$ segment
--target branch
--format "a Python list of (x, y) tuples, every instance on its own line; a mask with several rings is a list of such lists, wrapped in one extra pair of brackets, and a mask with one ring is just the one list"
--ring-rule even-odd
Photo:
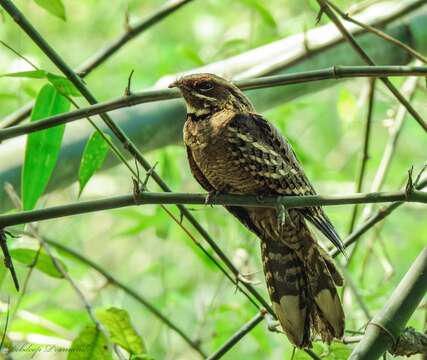
[[(201, 69), (193, 69), (192, 71), (218, 73), (234, 78), (249, 68), (257, 67), (263, 63), (270, 64), (273, 59), (279, 59), (275, 74), (308, 69), (324, 68), (332, 65), (331, 59), (341, 58), (342, 65), (355, 65), (359, 60), (356, 54), (348, 51), (347, 44), (342, 41), (342, 37), (332, 23), (308, 31), (306, 35), (310, 46), (309, 54), (303, 46), (304, 34), (296, 34), (227, 59), (210, 64)], [(142, 152), (182, 142), (182, 127), (185, 116), (185, 109), (181, 101), (171, 100), (162, 102), (161, 107), (154, 103), (136, 107), (121, 109), (113, 114), (127, 134), (132, 133), (132, 138)], [(425, 29), (416, 25), (427, 19), (427, 13), (419, 6), (426, 5), (424, 1), (403, 0), (399, 2), (388, 3), (379, 10), (377, 6), (360, 15), (364, 22), (378, 26), (384, 26), (409, 14), (408, 22), (399, 21), (387, 28), (387, 33), (415, 47), (422, 45)], [(49, 183), (47, 191), (70, 184), (80, 163), (78, 154), (82, 152), (91, 131), (90, 127), (86, 126), (76, 133), (65, 135), (65, 141), (60, 155), (56, 174)], [(263, 112), (285, 102), (335, 85), (338, 81), (331, 80), (299, 84), (283, 87), (275, 87), (267, 89), (253, 90), (248, 93), (258, 111)], [(399, 49), (364, 31), (357, 31), (364, 46), (380, 63), (401, 65), (408, 61), (408, 57)], [(0, 162), (0, 182), (10, 182), (19, 189), (21, 169), (21, 149), (16, 149), (10, 154), (11, 160), (7, 162)], [(114, 156), (107, 156), (103, 171), (118, 163)], [(156, 86), (166, 85), (175, 80), (177, 75), (163, 77)], [(9, 202), (0, 191), (0, 209), (6, 209)], [(353, 32), (358, 29), (350, 23), (349, 29)], [(267, 74), (262, 71), (256, 73), (255, 77)], [(109, 129), (103, 129), (107, 134)]]
[(389, 42), (401, 48), (410, 54), (410, 55), (426, 64), (427, 62), (427, 58), (421, 54), (411, 47), (393, 37), (378, 29), (372, 26), (363, 23), (351, 17), (349, 14), (342, 11), (334, 4), (331, 1), (327, 0), (328, 4), (345, 20), (353, 23), (368, 31)]
[[(131, 40), (179, 9), (194, 0), (175, 0), (168, 2), (157, 11), (148, 17), (127, 28), (125, 32), (114, 40), (104, 48), (97, 52), (94, 56), (90, 58), (75, 71), (83, 78), (85, 77), (95, 69), (102, 64)], [(29, 102), (21, 108), (3, 120), (0, 124), (0, 128), (6, 128), (17, 124), (29, 116), (33, 107), (33, 102)]]
[[(372, 78), (387, 76), (416, 76), (425, 77), (427, 74), (427, 67), (423, 66), (418, 66), (414, 67), (408, 66), (334, 66), (329, 68), (289, 74), (262, 77), (237, 81), (235, 84), (243, 90), (249, 90), (317, 81), (336, 79), (365, 77)], [(78, 120), (83, 119), (89, 116), (105, 114), (107, 112), (144, 103), (177, 98), (181, 96), (178, 90), (174, 89), (162, 89), (160, 90), (151, 90), (135, 93), (112, 100), (100, 103), (63, 114), (49, 117), (39, 121), (0, 130), (0, 142), (7, 139)]]
[(383, 308), (368, 325), (364, 337), (351, 354), (349, 360), (376, 360), (389, 348), (393, 349), (398, 343), (397, 341), (406, 323), (427, 291), (427, 246), (417, 258), (407, 273), (393, 293)]
[[(369, 84), (368, 107), (367, 116), (365, 124), (365, 129), (363, 146), (363, 150), (361, 158), (361, 162), (359, 170), (357, 177), (356, 187), (355, 191), (361, 193), (366, 169), (367, 162), (369, 159), (369, 148), (371, 129), (373, 113), (374, 104), (375, 100), (375, 87), (376, 81), (372, 80)], [(355, 205), (352, 210), (348, 234), (353, 231), (357, 216), (359, 207)]]
[(48, 208), (25, 211), (0, 216), (0, 228), (26, 223), (62, 217), (130, 206), (154, 204), (171, 205), (175, 204), (200, 205), (219, 205), (276, 208), (282, 205), (286, 208), (297, 208), (314, 206), (394, 202), (410, 202), (427, 203), (427, 192), (414, 190), (409, 193), (405, 191), (393, 192), (365, 193), (342, 196), (343, 195), (325, 196), (320, 195), (300, 196), (269, 196), (261, 199), (255, 195), (216, 195), (206, 203), (208, 194), (170, 193), (150, 193), (132, 194), (90, 201), (84, 201), (72, 204), (56, 206)]
[[(355, 243), (358, 238), (365, 233), (376, 224), (392, 213), (396, 209), (405, 203), (401, 201), (397, 201), (388, 206), (378, 210), (376, 214), (372, 216), (368, 219), (358, 228), (344, 240), (344, 247), (348, 248), (351, 244)], [(422, 189), (427, 186), (427, 178), (418, 184), (415, 188), (418, 190)], [(336, 257), (341, 252), (337, 250), (339, 249), (334, 249), (331, 253), (331, 257)]]
[[(336, 26), (349, 43), (358, 54), (365, 63), (373, 67), (375, 64), (368, 54), (363, 50), (350, 33), (344, 26), (335, 14), (331, 9), (329, 5), (327, 0), (317, 0), (318, 4), (320, 5), (321, 11), (325, 13)], [(384, 84), (388, 88), (401, 104), (405, 106), (407, 110), (412, 116), (420, 125), (427, 132), (427, 124), (419, 114), (390, 81), (387, 77), (380, 77), (380, 79)]]

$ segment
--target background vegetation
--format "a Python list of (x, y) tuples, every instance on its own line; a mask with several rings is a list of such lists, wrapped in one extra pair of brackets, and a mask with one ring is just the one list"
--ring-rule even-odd
[[(252, 305), (223, 275), (182, 230), (159, 206), (142, 206), (45, 221), (37, 225), (38, 233), (70, 248), (103, 267), (111, 274), (146, 299), (176, 324), (208, 354), (216, 350), (242, 325), (258, 313)], [(316, 1), (194, 0), (130, 43), (85, 79), (87, 85), (100, 101), (122, 96), (131, 70), (135, 70), (131, 88), (140, 90), (152, 86), (161, 77), (222, 59), (314, 27), (318, 8)], [(331, 88), (284, 103), (264, 113), (292, 143), (309, 177), (320, 194), (353, 194), (361, 157), (367, 111), (369, 80), (361, 79), (341, 83)], [(427, 232), (426, 207), (418, 204), (406, 204), (361, 238), (348, 272), (370, 314), (375, 314), (383, 305), (425, 245)], [(14, 342), (69, 345), (91, 321), (80, 299), (67, 281), (57, 274), (47, 274), (37, 265), (22, 293), (16, 294), (7, 269), (0, 267), (2, 322), (3, 326), (9, 297), (11, 317), (8, 326), (8, 339)], [(158, 0), (64, 1), (65, 13), (58, 17), (42, 8), (39, 1), (18, 1), (14, 2), (73, 68), (123, 31), (127, 13), (131, 22), (155, 12), (163, 2)], [(102, 320), (102, 309), (114, 307), (126, 310), (134, 327), (144, 341), (146, 352), (155, 359), (198, 359), (200, 355), (138, 302), (86, 265), (57, 249), (53, 252), (62, 261), (68, 273)], [(258, 290), (267, 298), (261, 266), (258, 240), (220, 207), (193, 206), (192, 213), (208, 231), (242, 273), (250, 274)], [(408, 169), (413, 165), (418, 172), (426, 161), (427, 138), (417, 123), (409, 118), (405, 120), (397, 148), (382, 190), (396, 190), (406, 183)], [(371, 141), (363, 190), (369, 191), (380, 162), (398, 104), (382, 84), (377, 84), (372, 120)], [(226, 355), (225, 359), (291, 359), (292, 349), (285, 336), (269, 331), (263, 321)], [(191, 175), (181, 143), (144, 154), (175, 192), (201, 192)], [(35, 98), (47, 80), (0, 77), (0, 119)], [(122, 165), (96, 173), (89, 181), (80, 198), (84, 201), (131, 192), (133, 185), (127, 169)], [(46, 57), (16, 25), (5, 12), (1, 12), (0, 38), (40, 68), (55, 73), (59, 73)], [(347, 287), (343, 295), (348, 330), (361, 331), (368, 320), (352, 292)], [(21, 285), (30, 270), (17, 249), (39, 249), (34, 238), (25, 236), (8, 241)], [(47, 194), (38, 201), (37, 207), (45, 207), (77, 201), (79, 193), (77, 169), (72, 185)], [(0, 52), (0, 74), (31, 70), (28, 64), (3, 46)], [(329, 359), (346, 359), (353, 345), (315, 343), (314, 350), (319, 356)], [(352, 205), (326, 208), (340, 235), (348, 233)], [(421, 331), (425, 328), (426, 308), (425, 301), (410, 319), (409, 325)], [(424, 83), (415, 94), (412, 104), (425, 117), (427, 96)], [(39, 353), (36, 359), (56, 359), (63, 355), (56, 353)], [(68, 135), (79, 131), (79, 124), (69, 124), (65, 131)], [(352, 5), (352, 1), (335, 1), (343, 10)], [(13, 359), (28, 359), (28, 354), (15, 352)], [(309, 356), (299, 350), (293, 358), (304, 359)], [(158, 187), (150, 180), (149, 191), (158, 191)], [(392, 80), (399, 88), (405, 79)], [(0, 153), (1, 162), (13, 161)], [(179, 218), (179, 213), (173, 206), (168, 208)], [(84, 107), (83, 98), (75, 98)], [(52, 181), (60, 175), (54, 171)], [(325, 15), (320, 23), (328, 23)]]

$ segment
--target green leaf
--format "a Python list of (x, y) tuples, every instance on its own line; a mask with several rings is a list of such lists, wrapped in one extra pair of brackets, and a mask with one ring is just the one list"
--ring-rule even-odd
[(154, 358), (147, 354), (135, 354), (137, 355), (132, 354), (130, 358), (130, 360), (154, 360)]
[(76, 96), (81, 96), (81, 94), (79, 91), (69, 79), (63, 76), (58, 75), (48, 72), (44, 70), (33, 70), (29, 71), (26, 71), (11, 73), (0, 75), (0, 77), (16, 77), (20, 78), (43, 79), (47, 79), (61, 94), (66, 95), (78, 97)]
[[(82, 192), (85, 186), (94, 173), (101, 167), (103, 163), (108, 152), (109, 146), (100, 133), (96, 131), (92, 134), (87, 143), (84, 150), (81, 161), (79, 171), (79, 182), (80, 186), (79, 197)], [(104, 135), (110, 138), (107, 134)]]
[[(34, 266), (35, 268), (52, 277), (59, 278), (63, 277), (56, 267), (54, 263), (49, 255), (41, 251), (37, 256), (38, 251), (32, 249), (20, 248), (10, 250), (10, 254), (13, 259), (19, 262), (28, 266)], [(67, 269), (64, 263), (57, 258), (54, 259), (60, 264), (66, 272)], [(37, 262), (34, 264), (35, 260)]]
[(112, 307), (106, 310), (101, 310), (97, 311), (97, 317), (106, 328), (110, 335), (110, 340), (114, 343), (127, 350), (130, 354), (139, 355), (146, 353), (143, 341), (131, 324), (128, 313), (124, 310)]
[[(37, 201), (43, 193), (48, 183), (56, 163), (59, 153), (65, 125), (60, 125), (45, 130), (36, 132), (28, 135), (27, 140), (24, 163), (22, 173), (22, 192), (23, 206), (24, 210), (28, 210), (33, 209)], [(46, 84), (40, 91), (36, 99), (36, 102), (31, 115), (31, 121), (35, 121), (50, 116), (66, 112), (70, 109), (70, 102), (55, 89), (52, 85)]]
[(71, 345), (70, 349), (68, 353), (67, 360), (113, 360), (111, 352), (109, 348), (107, 340), (103, 333), (94, 326), (87, 326), (73, 341)]
[(46, 75), (47, 80), (62, 94), (68, 95), (71, 96), (81, 96), (81, 93), (79, 91), (69, 79), (65, 77), (57, 75), (47, 72)]
[(41, 79), (46, 78), (46, 76), (47, 72), (44, 70), (32, 70), (30, 71), (24, 71), (11, 73), (7, 73), (0, 76), (1, 77), (13, 77), (26, 78)]
[(66, 17), (65, 8), (61, 0), (34, 0), (38, 5), (53, 15), (60, 18), (65, 21)]

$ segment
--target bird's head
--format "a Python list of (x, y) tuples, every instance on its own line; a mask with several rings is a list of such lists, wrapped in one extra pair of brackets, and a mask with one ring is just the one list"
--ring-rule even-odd
[(187, 104), (187, 113), (199, 117), (226, 109), (234, 110), (240, 112), (254, 111), (253, 106), (249, 100), (242, 92), (239, 88), (230, 82), (216, 75), (206, 73), (188, 75), (183, 77), (169, 85), (170, 88), (177, 87), (181, 92)]

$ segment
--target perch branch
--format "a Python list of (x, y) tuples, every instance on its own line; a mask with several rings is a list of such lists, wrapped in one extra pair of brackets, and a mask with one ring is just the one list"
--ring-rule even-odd
[[(329, 68), (296, 73), (262, 77), (237, 81), (235, 84), (243, 90), (248, 90), (295, 84), (307, 82), (335, 79), (363, 77), (375, 78), (385, 76), (427, 76), (427, 67), (423, 66), (418, 66), (414, 67), (408, 66), (334, 66)], [(178, 98), (180, 97), (179, 91), (175, 89), (162, 89), (160, 90), (153, 90), (143, 91), (116, 99), (99, 103), (63, 114), (49, 117), (38, 121), (23, 125), (19, 125), (4, 129), (0, 129), (0, 142), (7, 139), (85, 118), (89, 116), (106, 114), (106, 112), (149, 102)]]
[[(207, 194), (171, 193), (144, 193), (119, 196), (98, 200), (86, 201), (40, 209), (19, 212), (0, 216), (0, 228), (26, 223), (62, 217), (130, 206), (153, 204), (171, 205), (175, 204), (200, 205), (206, 205)], [(255, 195), (218, 195), (208, 201), (209, 205), (243, 206), (276, 208), (280, 205), (286, 208), (295, 208), (315, 206), (394, 202), (410, 202), (427, 203), (427, 192), (414, 190), (409, 193), (405, 191), (355, 194), (344, 196), (324, 196), (320, 195), (300, 196), (270, 196), (260, 199)]]

